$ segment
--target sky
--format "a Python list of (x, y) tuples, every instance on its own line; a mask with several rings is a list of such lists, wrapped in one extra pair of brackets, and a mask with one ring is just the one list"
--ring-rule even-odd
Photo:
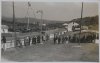
[[(42, 10), (43, 12), (43, 17), (41, 18), (49, 20), (65, 21), (69, 21), (73, 19), (80, 18), (81, 16), (81, 11), (82, 3), (80, 2), (30, 2), (31, 5), (28, 10), (28, 6), (28, 2), (23, 2), (23, 1), (21, 2), (14, 2), (15, 4), (14, 3), (15, 7), (14, 5), (15, 9), (15, 17), (18, 18), (24, 18), (28, 16), (27, 14), (27, 10), (29, 13), (28, 12), (29, 16), (30, 17), (35, 18), (36, 15), (36, 18), (40, 19), (41, 17), (41, 13), (36, 13), (38, 10)], [(98, 3), (94, 2), (84, 2), (83, 5), (83, 17), (93, 16), (98, 15)], [(13, 9), (12, 5), (13, 5), (11, 1), (9, 2), (5, 1), (4, 3), (4, 1), (0, 4), (2, 4), (1, 9), (1, 13), (2, 17), (8, 17), (12, 18), (13, 14)], [(35, 14), (35, 17), (34, 15)]]

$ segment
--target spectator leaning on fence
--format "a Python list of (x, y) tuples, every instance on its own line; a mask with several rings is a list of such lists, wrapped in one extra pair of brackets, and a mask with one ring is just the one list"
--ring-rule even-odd
[(20, 38), (17, 37), (16, 40), (16, 46), (21, 47), (22, 47), (22, 44)]
[(6, 50), (5, 44), (6, 42), (6, 38), (7, 37), (3, 36), (1, 42), (2, 40), (2, 46), (3, 50)]

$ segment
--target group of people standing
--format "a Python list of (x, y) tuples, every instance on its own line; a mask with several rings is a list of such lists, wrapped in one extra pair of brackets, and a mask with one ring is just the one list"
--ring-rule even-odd
[(31, 37), (29, 36), (30, 37), (25, 37), (24, 40), (24, 46), (27, 46), (33, 44), (40, 43), (40, 36), (38, 36), (40, 35)]
[[(46, 41), (49, 40), (49, 36), (47, 35), (41, 35), (43, 36), (39, 35), (34, 35), (36, 36), (29, 36), (22, 38), (17, 37), (16, 36), (15, 45), (14, 47), (18, 47), (29, 46), (33, 44), (36, 45), (38, 43), (42, 44)], [(2, 50), (6, 50), (6, 45), (7, 41), (5, 36), (2, 36), (2, 41), (1, 39), (2, 43)]]
[[(47, 37), (45, 35), (42, 35), (42, 36), (41, 35), (33, 36), (33, 37), (28, 36), (24, 38), (24, 46), (28, 46), (33, 44), (36, 45), (37, 43), (43, 44), (44, 42), (48, 40)], [(17, 46), (22, 46), (22, 43), (20, 39), (19, 40), (20, 42), (15, 42), (18, 43)], [(18, 44), (19, 44), (19, 45)]]
[(79, 38), (79, 35), (76, 35), (76, 34), (71, 38), (70, 42), (75, 43), (79, 42), (82, 43), (94, 43), (97, 38), (96, 33), (90, 33), (86, 34), (84, 32), (82, 36), (81, 34)]
[(68, 43), (68, 42), (70, 38), (70, 36), (57, 35), (54, 34), (54, 44), (59, 44), (64, 43)]
[(95, 33), (87, 33), (89, 34), (83, 33), (83, 35), (81, 34), (80, 36), (80, 34), (66, 35), (56, 35), (55, 33), (54, 38), (54, 44), (59, 43), (57, 44), (66, 43), (70, 43), (68, 42), (73, 43), (80, 43), (78, 42), (83, 43), (91, 43), (95, 42), (95, 40), (99, 37), (95, 35), (97, 34)]
[[(54, 39), (53, 37), (54, 44), (58, 44), (69, 43), (69, 42), (74, 43), (80, 43), (78, 42), (83, 43), (90, 43), (95, 42), (95, 39), (98, 39), (99, 36), (96, 35), (96, 33), (87, 33), (86, 35), (84, 32), (82, 36), (78, 34), (71, 35), (70, 33), (70, 35), (62, 34), (64, 35), (54, 34)], [(36, 45), (38, 43), (42, 44), (46, 42), (44, 41), (48, 41), (50, 37), (48, 36), (50, 35), (38, 35), (34, 36), (31, 37), (31, 36), (24, 37), (22, 41), (21, 38), (16, 38), (15, 46), (16, 45), (15, 47), (20, 46), (18, 47), (28, 46), (33, 44)], [(2, 41), (1, 39), (3, 51), (4, 50), (6, 49), (5, 45), (7, 41), (6, 42), (6, 37), (4, 36), (2, 36)], [(23, 43), (25, 44), (22, 44), (22, 42), (23, 40), (24, 42)], [(79, 38), (79, 36), (80, 36), (80, 37)]]

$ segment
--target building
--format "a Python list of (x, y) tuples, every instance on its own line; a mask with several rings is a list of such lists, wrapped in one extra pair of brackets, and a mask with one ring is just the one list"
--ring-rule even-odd
[(53, 37), (54, 39), (54, 34), (61, 35), (67, 32), (68, 31), (64, 28), (57, 28), (57, 29), (46, 31), (45, 30), (46, 34), (48, 34), (52, 40)]
[(74, 26), (78, 26), (79, 24), (75, 22), (71, 22), (67, 24), (67, 23), (62, 24), (66, 26), (64, 27), (69, 30), (67, 31), (72, 31), (72, 27)]
[(84, 30), (88, 30), (88, 26), (82, 26), (83, 31)]
[(8, 28), (10, 28), (6, 25), (1, 25), (1, 33), (8, 33)]

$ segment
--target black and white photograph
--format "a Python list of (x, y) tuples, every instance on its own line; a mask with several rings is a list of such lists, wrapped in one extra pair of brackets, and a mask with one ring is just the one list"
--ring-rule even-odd
[(97, 2), (42, 2), (24, 1), (1, 1), (1, 62), (99, 62), (99, 3)]

